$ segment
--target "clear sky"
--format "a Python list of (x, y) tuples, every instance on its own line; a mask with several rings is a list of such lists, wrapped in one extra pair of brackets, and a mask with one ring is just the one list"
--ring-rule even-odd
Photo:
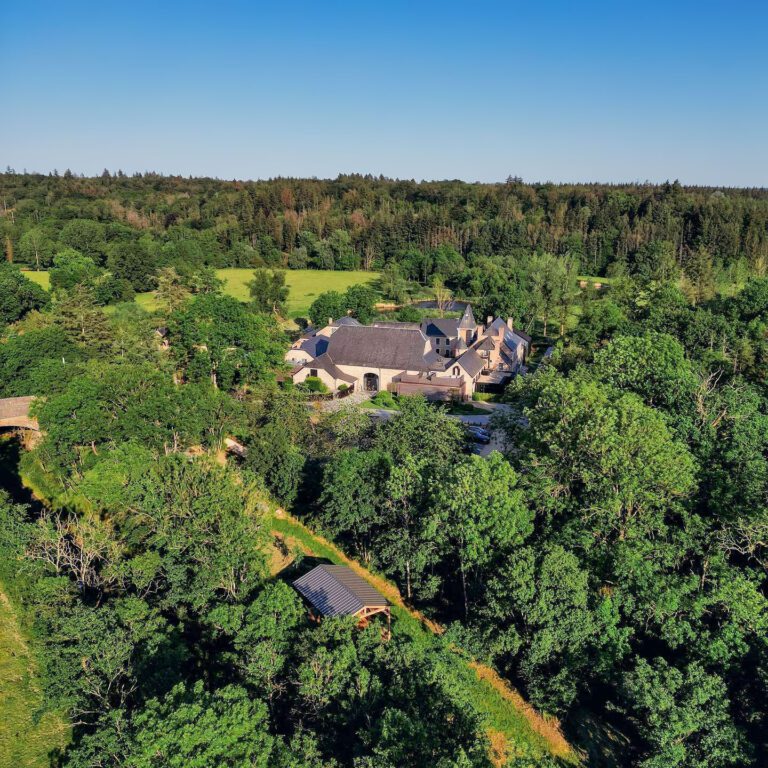
[(768, 186), (768, 1), (614, 2), (373, 0), (304, 2), (115, 0), (97, 2), (20, 0), (0, 2), (0, 165), (29, 170), (100, 173), (103, 168), (239, 178), (267, 178), (275, 175), (333, 177), (342, 172), (371, 173), (403, 178), (495, 181), (517, 174), (527, 181), (660, 181), (678, 178), (684, 183)]

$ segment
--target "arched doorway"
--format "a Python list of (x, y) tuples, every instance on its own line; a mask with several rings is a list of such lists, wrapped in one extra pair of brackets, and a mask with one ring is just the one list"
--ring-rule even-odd
[(366, 373), (363, 380), (364, 388), (365, 392), (378, 392), (379, 388), (379, 376), (374, 373)]

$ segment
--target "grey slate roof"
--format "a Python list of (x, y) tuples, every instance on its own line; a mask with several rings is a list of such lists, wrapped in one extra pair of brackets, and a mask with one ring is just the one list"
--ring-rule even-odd
[(455, 319), (445, 318), (430, 318), (422, 321), (421, 328), (425, 335), (429, 337), (439, 336), (440, 337), (444, 336), (450, 338), (458, 336), (459, 321)]
[(474, 377), (480, 373), (485, 365), (483, 360), (474, 349), (471, 349), (466, 352), (456, 359), (456, 363), (462, 366), (470, 377)]
[(480, 341), (475, 344), (474, 348), (478, 350), (493, 350), (496, 345), (492, 337), (490, 336), (486, 336)]
[(472, 329), (476, 328), (477, 324), (474, 317), (472, 309), (470, 304), (467, 304), (463, 314), (459, 322), (458, 327), (462, 329)]
[(421, 328), (421, 324), (418, 322), (392, 321), (374, 321), (372, 324), (373, 327), (383, 328), (404, 329), (408, 329), (417, 330)]
[(332, 376), (348, 383), (352, 383), (356, 381), (355, 377), (345, 373), (338, 368), (328, 354), (324, 353), (318, 357), (302, 366), (308, 369), (322, 369), (326, 371)]
[(532, 337), (526, 333), (518, 329), (513, 329), (510, 333), (517, 336), (530, 345), (532, 340)]
[(292, 584), (323, 616), (355, 615), (365, 607), (384, 608), (388, 606), (388, 601), (366, 581), (347, 566), (335, 565), (318, 565)]
[(299, 348), (314, 357), (321, 355), (327, 350), (328, 342), (328, 337), (316, 335), (303, 340)]
[(404, 370), (419, 370), (429, 367), (429, 361), (425, 357), (429, 351), (429, 342), (421, 331), (416, 329), (367, 326), (352, 327), (347, 326), (338, 328), (330, 338), (327, 353), (336, 365), (346, 365)]
[(349, 316), (344, 316), (332, 322), (330, 325), (335, 327), (350, 326), (361, 326), (361, 323), (356, 319)]

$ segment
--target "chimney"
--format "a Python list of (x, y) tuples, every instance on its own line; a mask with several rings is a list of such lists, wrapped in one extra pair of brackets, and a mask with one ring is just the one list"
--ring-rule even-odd
[(488, 315), (487, 318), (486, 325), (489, 326), (493, 323), (493, 319), (494, 319), (492, 315)]
[(507, 328), (511, 331), (515, 330), (514, 329), (513, 321), (511, 317), (508, 317), (506, 322)]
[(328, 325), (331, 325), (333, 323), (333, 319), (332, 317), (328, 317)]

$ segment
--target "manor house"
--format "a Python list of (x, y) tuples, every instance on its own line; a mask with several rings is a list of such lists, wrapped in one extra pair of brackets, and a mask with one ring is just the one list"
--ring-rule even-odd
[(469, 400), (478, 387), (491, 389), (503, 386), (510, 377), (521, 369), (530, 351), (531, 337), (514, 326), (512, 320), (488, 317), (485, 325), (476, 323), (471, 306), (467, 305), (460, 319), (433, 318), (425, 319), (419, 323), (386, 321), (363, 325), (351, 317), (343, 317), (319, 329), (310, 329), (292, 345), (286, 356), (295, 366), (290, 375), (296, 384), (311, 376), (319, 378), (333, 391), (352, 388), (373, 393), (383, 389), (398, 394), (424, 393), (429, 399), (454, 400)]

